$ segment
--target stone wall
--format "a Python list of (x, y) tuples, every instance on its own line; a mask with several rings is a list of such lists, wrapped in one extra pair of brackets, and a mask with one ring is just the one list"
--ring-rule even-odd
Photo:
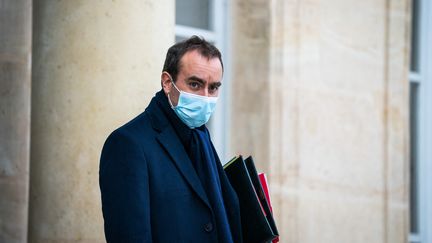
[(26, 242), (27, 238), (28, 204), (29, 176), (30, 136), (30, 103), (31, 83), (30, 79), (31, 71), (31, 36), (32, 12), (30, 0), (0, 0), (0, 242), (16, 243), (21, 242)]
[(33, 54), (31, 172), (29, 233), (30, 242), (104, 242), (103, 227), (98, 179), (100, 151), (106, 138), (112, 130), (126, 122), (143, 111), (156, 91), (160, 89), (160, 75), (166, 50), (174, 41), (174, 15), (165, 13), (174, 13), (174, 1), (59, 1), (43, 0), (34, 5), (34, 50)]
[[(253, 154), (260, 170), (268, 174), (277, 223), (281, 234), (281, 242), (296, 243), (350, 242), (355, 243), (391, 243), (406, 242), (408, 228), (408, 57), (410, 0), (375, 1), (333, 0), (324, 1), (314, 0), (236, 0), (229, 2), (232, 14), (228, 21), (231, 26), (232, 74), (231, 91), (231, 118), (229, 154)], [(104, 242), (98, 175), (99, 156), (104, 140), (112, 130), (141, 112), (160, 86), (159, 77), (166, 51), (174, 40), (174, 1), (65, 1), (43, 0), (33, 2), (0, 0), (0, 119), (0, 193), (5, 200), (0, 200), (0, 242), (75, 242)], [(34, 13), (32, 50), (32, 12)]]
[(408, 145), (408, 66), (409, 0), (374, 1), (335, 0), (327, 1), (310, 0), (306, 1), (258, 0), (251, 1), (237, 0), (232, 5), (234, 18), (233, 35), (233, 96), (232, 131), (237, 131), (232, 140), (233, 153), (254, 154), (259, 168), (268, 173), (273, 197), (273, 202), (282, 242), (329, 243), (337, 242), (380, 243), (406, 242), (408, 226)]

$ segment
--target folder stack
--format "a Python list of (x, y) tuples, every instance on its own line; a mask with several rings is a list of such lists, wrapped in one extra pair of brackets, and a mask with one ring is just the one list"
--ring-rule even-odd
[(278, 242), (278, 238), (279, 234), (273, 217), (268, 190), (267, 182), (264, 175), (259, 175), (256, 169), (255, 165), (251, 156), (243, 160), (242, 156), (237, 156), (224, 165), (224, 169), (232, 186), (236, 192), (239, 199), (242, 225), (243, 239), (244, 242), (251, 243)]

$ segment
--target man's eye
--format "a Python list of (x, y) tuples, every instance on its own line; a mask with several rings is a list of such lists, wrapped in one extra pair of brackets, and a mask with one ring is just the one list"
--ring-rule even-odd
[(219, 88), (219, 86), (211, 86), (209, 91), (213, 93), (216, 92)]
[(194, 89), (198, 89), (200, 86), (201, 85), (197, 82), (191, 82), (190, 81), (189, 86)]

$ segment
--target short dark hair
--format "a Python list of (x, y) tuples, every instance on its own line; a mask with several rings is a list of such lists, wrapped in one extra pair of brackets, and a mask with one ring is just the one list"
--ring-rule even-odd
[(212, 44), (204, 39), (205, 38), (199, 37), (194, 35), (187, 39), (177, 43), (170, 47), (168, 50), (164, 64), (163, 70), (169, 73), (172, 77), (174, 82), (175, 82), (180, 69), (180, 60), (184, 55), (187, 52), (191, 51), (196, 50), (204, 57), (210, 59), (214, 58), (218, 58), (221, 64), (223, 71), (223, 64), (221, 54), (219, 50)]

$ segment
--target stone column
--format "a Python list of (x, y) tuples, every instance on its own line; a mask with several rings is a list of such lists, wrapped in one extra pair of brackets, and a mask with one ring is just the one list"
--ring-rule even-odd
[(100, 152), (104, 141), (112, 130), (142, 112), (155, 92), (160, 89), (160, 74), (167, 48), (174, 42), (174, 1), (168, 0), (159, 1), (155, 0), (145, 1), (134, 0), (122, 1), (68, 1), (40, 0), (35, 2), (34, 45), (32, 98), (32, 135), (29, 242), (105, 242), (98, 181), (99, 161)]
[(232, 129), (231, 146), (228, 146), (231, 154), (253, 155), (255, 160), (260, 163), (260, 167), (267, 171), (268, 167), (269, 149), (269, 139), (270, 135), (268, 131), (270, 118), (269, 115), (270, 90), (269, 75), (271, 62), (270, 55), (270, 18), (271, 16), (269, 0), (238, 0), (233, 2), (232, 9), (232, 66), (232, 93), (231, 123)]
[(257, 156), (258, 167), (268, 173), (276, 217), (281, 235), (281, 242), (328, 243), (340, 242), (363, 243), (381, 243), (406, 242), (408, 235), (408, 176), (408, 62), (409, 0), (376, 1), (332, 0), (323, 2), (318, 0), (301, 1), (295, 0), (254, 1), (238, 0), (233, 2), (234, 27), (233, 32), (233, 90), (232, 151), (240, 153), (251, 153)]
[(21, 242), (26, 242), (27, 238), (29, 174), (30, 138), (30, 100), (31, 48), (32, 0), (0, 0), (0, 242), (16, 243)]

